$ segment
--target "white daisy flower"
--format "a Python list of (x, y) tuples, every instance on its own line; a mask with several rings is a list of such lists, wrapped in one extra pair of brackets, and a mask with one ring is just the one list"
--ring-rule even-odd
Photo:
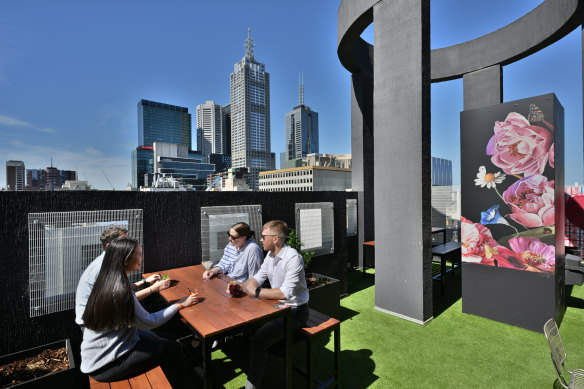
[(485, 186), (489, 189), (496, 188), (496, 184), (501, 184), (507, 176), (505, 174), (501, 174), (501, 172), (491, 173), (487, 173), (485, 166), (480, 166), (477, 175), (477, 179), (474, 180), (476, 186), (480, 185), (481, 187), (485, 187)]

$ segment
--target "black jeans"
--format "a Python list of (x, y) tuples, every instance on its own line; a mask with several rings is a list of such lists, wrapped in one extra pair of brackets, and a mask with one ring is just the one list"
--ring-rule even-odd
[[(249, 372), (247, 378), (246, 388), (259, 388), (261, 384), (262, 379), (267, 362), (268, 349), (273, 345), (284, 338), (285, 334), (285, 318), (279, 318), (263, 325), (253, 334), (251, 341), (250, 361)], [(305, 326), (309, 315), (308, 304), (303, 304), (302, 306), (292, 309), (291, 315), (292, 335), (301, 328)]]
[(183, 365), (184, 359), (181, 345), (177, 341), (159, 336), (149, 331), (145, 331), (137, 330), (141, 338), (131, 351), (122, 357), (97, 370), (89, 375), (97, 381), (116, 381), (130, 378), (144, 373), (160, 365), (173, 388), (185, 388)]

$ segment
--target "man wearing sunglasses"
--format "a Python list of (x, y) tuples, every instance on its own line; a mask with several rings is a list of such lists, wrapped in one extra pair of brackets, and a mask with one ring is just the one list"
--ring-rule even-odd
[[(292, 315), (292, 332), (296, 331), (305, 326), (308, 315), (308, 306), (309, 294), (306, 284), (304, 265), (301, 255), (294, 249), (285, 243), (288, 231), (287, 224), (279, 219), (264, 224), (261, 239), (264, 249), (268, 253), (259, 271), (246, 282), (242, 284), (242, 290), (249, 295), (264, 299), (277, 300), (291, 307)], [(285, 321), (283, 317), (262, 325), (254, 334), (251, 341), (251, 353), (250, 366), (245, 389), (259, 388), (267, 362), (267, 349), (284, 338)], [(269, 280), (271, 288), (261, 288), (265, 280)]]

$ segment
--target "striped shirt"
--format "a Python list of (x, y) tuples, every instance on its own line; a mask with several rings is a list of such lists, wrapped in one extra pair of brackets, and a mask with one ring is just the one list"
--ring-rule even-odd
[(247, 281), (252, 276), (257, 273), (261, 266), (263, 258), (263, 252), (254, 240), (250, 238), (239, 251), (236, 247), (229, 244), (225, 247), (223, 256), (220, 261), (216, 266), (221, 269), (222, 272), (240, 283)]

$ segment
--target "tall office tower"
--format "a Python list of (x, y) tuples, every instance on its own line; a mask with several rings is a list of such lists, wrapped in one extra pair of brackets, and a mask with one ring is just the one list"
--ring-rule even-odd
[(26, 169), (26, 190), (34, 191), (43, 190), (45, 185), (46, 179), (46, 171), (43, 169)]
[(153, 146), (139, 146), (134, 150), (133, 150), (131, 155), (132, 171), (132, 186), (134, 189), (138, 189), (146, 184), (144, 179), (145, 175), (154, 173), (154, 165)]
[(223, 122), (224, 146), (224, 150), (223, 154), (229, 157), (229, 161), (232, 153), (231, 150), (231, 105), (230, 103), (223, 106)]
[(162, 142), (186, 145), (190, 150), (192, 137), (191, 132), (191, 116), (188, 112), (188, 108), (141, 99), (138, 103), (138, 146), (153, 146), (153, 142)]
[(231, 122), (232, 168), (244, 167), (248, 169), (248, 185), (253, 190), (259, 190), (259, 172), (273, 169), (275, 164), (275, 158), (271, 151), (270, 122), (270, 95), (269, 74), (265, 70), (265, 65), (256, 61), (253, 54), (254, 45), (251, 36), (251, 32), (249, 28), (245, 46), (246, 50), (243, 59), (234, 65), (234, 72), (230, 74), (231, 116)]
[(452, 186), (452, 161), (440, 158), (432, 157), (432, 168), (431, 172), (432, 178), (432, 186)]
[(10, 160), (6, 162), (6, 189), (13, 191), (23, 191), (25, 184), (25, 165), (23, 161)]
[(306, 157), (309, 153), (319, 153), (319, 141), (318, 118), (318, 113), (311, 110), (309, 106), (304, 105), (304, 88), (303, 81), (299, 81), (299, 104), (291, 111), (285, 114), (285, 132), (286, 140), (285, 159), (289, 160)]
[(138, 147), (132, 151), (131, 157), (132, 165), (132, 186), (136, 189), (144, 185), (144, 175), (154, 173), (153, 168), (153, 146), (154, 142), (163, 142), (183, 145), (190, 149), (192, 140), (191, 129), (191, 115), (186, 108), (142, 99), (138, 103)]
[(212, 154), (223, 154), (225, 142), (223, 128), (224, 130), (223, 121), (224, 116), (223, 107), (217, 104), (213, 101), (206, 101), (206, 104), (201, 104), (196, 107), (197, 127), (197, 150), (205, 156)]

